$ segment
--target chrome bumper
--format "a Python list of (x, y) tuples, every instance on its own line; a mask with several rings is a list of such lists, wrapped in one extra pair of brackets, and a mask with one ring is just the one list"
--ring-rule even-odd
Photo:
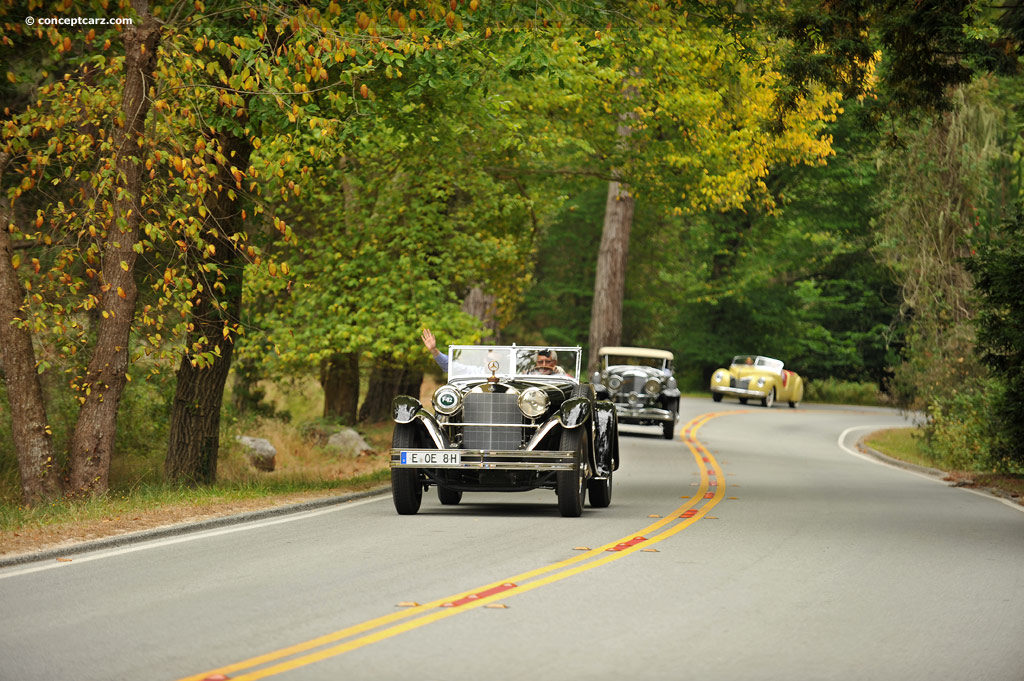
[(618, 417), (620, 421), (626, 419), (661, 421), (676, 421), (676, 416), (672, 411), (651, 407), (631, 407), (628, 405), (616, 403), (615, 406)]
[[(456, 465), (402, 464), (402, 453), (407, 450), (392, 448), (390, 462), (391, 468), (437, 468), (483, 470), (524, 470), (547, 471), (568, 471), (577, 470), (578, 465), (575, 453), (571, 451), (501, 451), (447, 449), (428, 450), (441, 455), (448, 453), (460, 453), (461, 463)], [(414, 451), (429, 451), (418, 449)]]
[(764, 397), (766, 393), (764, 390), (757, 390), (737, 388), (726, 386), (713, 386), (711, 389), (712, 392), (716, 392), (724, 394), (745, 397)]

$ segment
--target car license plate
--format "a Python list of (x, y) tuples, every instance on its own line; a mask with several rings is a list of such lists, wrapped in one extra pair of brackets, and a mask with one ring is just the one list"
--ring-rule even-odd
[(437, 467), (450, 466), (457, 466), (461, 464), (461, 453), (448, 451), (417, 450), (402, 451), (400, 455), (400, 461), (401, 465), (425, 466)]

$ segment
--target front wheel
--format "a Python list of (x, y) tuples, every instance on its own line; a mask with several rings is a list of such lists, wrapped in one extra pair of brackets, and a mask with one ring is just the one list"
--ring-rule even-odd
[[(417, 513), (421, 505), (423, 489), (423, 483), (420, 478), (419, 470), (414, 468), (400, 468), (392, 467), (391, 472), (391, 486), (394, 506), (399, 515), (411, 515)], [(393, 433), (392, 448), (407, 449), (415, 448), (418, 439), (415, 427), (410, 424), (397, 424)]]
[(559, 511), (563, 517), (578, 517), (582, 515), (586, 492), (586, 458), (585, 441), (581, 427), (563, 430), (560, 443), (560, 451), (571, 451), (577, 453), (580, 463), (579, 467), (574, 470), (566, 471), (558, 471), (556, 475), (556, 489)]
[(721, 402), (724, 396), (720, 393), (714, 392), (716, 393), (712, 393), (712, 398), (714, 402)]
[(412, 515), (417, 513), (421, 505), (423, 489), (418, 470), (411, 468), (391, 468), (391, 484), (393, 500), (396, 511), (401, 515)]
[(761, 403), (763, 407), (770, 408), (773, 406), (775, 398), (775, 389), (773, 388), (762, 398)]

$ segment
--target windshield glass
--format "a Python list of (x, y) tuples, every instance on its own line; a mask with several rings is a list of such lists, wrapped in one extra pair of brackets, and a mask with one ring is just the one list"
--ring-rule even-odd
[(753, 368), (753, 367), (774, 372), (781, 372), (784, 365), (782, 361), (768, 357), (749, 355), (738, 355), (733, 358), (732, 365), (735, 366)]
[(449, 379), (472, 378), (487, 378), (493, 374), (500, 379), (523, 377), (568, 379), (578, 381), (581, 358), (581, 347), (511, 346), (451, 346), (449, 350)]
[(606, 367), (621, 365), (640, 366), (652, 367), (658, 369), (664, 369), (667, 360), (661, 358), (643, 357), (624, 355), (609, 354), (604, 356)]

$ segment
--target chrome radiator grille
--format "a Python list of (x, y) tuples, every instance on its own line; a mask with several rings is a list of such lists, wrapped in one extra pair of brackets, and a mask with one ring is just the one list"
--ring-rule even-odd
[[(517, 403), (517, 395), (510, 393), (470, 393), (465, 396), (463, 421), (467, 424), (523, 424), (523, 417)], [(463, 446), (467, 449), (502, 450), (517, 450), (522, 446), (523, 428), (496, 427), (465, 425), (463, 432)]]
[(620, 391), (624, 393), (644, 393), (644, 388), (647, 378), (646, 376), (638, 375), (623, 376), (623, 384)]
[(738, 380), (734, 377), (730, 377), (730, 387), (736, 387), (748, 390), (751, 378), (743, 378)]

